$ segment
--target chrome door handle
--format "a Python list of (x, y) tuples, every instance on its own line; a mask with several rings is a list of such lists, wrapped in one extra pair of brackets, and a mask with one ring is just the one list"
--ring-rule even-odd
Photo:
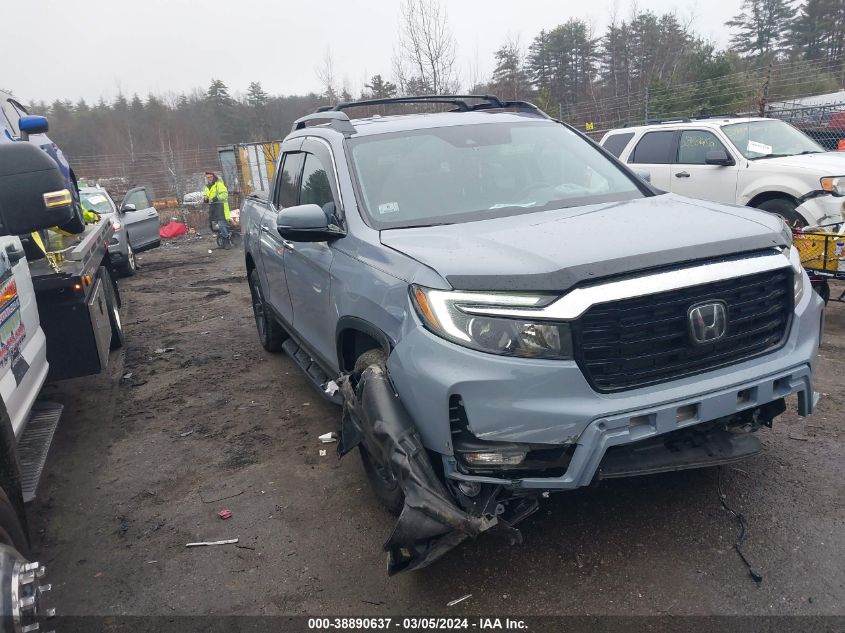
[(281, 241), (284, 247), (290, 250), (295, 250), (295, 246), (294, 243), (289, 241), (285, 239), (281, 239)]
[(267, 226), (262, 224), (261, 226), (260, 224), (260, 231), (264, 233), (269, 233), (270, 231), (270, 230)]
[(690, 176), (689, 172), (683, 171), (675, 173), (675, 177), (680, 178), (689, 178)]

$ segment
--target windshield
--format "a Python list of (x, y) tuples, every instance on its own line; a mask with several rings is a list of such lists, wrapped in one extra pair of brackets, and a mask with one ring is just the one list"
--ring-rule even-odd
[(363, 137), (349, 141), (353, 166), (363, 199), (365, 213), (375, 228), (391, 228), (464, 222), (564, 207), (634, 199), (646, 195), (636, 182), (590, 143), (562, 125), (535, 121), (530, 123), (494, 123), (425, 129)]
[(803, 133), (785, 122), (777, 120), (763, 120), (723, 125), (722, 130), (740, 152), (749, 160), (823, 152), (823, 148)]
[(83, 205), (86, 209), (94, 211), (100, 214), (109, 213), (113, 213), (115, 210), (114, 204), (108, 196), (101, 192), (81, 192), (80, 197)]

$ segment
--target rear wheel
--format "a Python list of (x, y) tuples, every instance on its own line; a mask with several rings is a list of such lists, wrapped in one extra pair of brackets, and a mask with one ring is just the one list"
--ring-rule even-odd
[(274, 352), (280, 351), (282, 344), (287, 337), (286, 333), (276, 320), (265, 301), (257, 270), (253, 269), (249, 276), (249, 280), (254, 316), (260, 342), (267, 351)]
[(806, 227), (808, 222), (796, 211), (796, 205), (794, 201), (786, 198), (774, 198), (760, 203), (757, 208), (780, 216), (794, 229)]
[[(370, 485), (375, 495), (384, 507), (394, 516), (399, 516), (404, 506), (404, 495), (394, 475), (389, 463), (381, 463), (379, 458), (369, 453), (363, 444), (359, 444), (359, 450), (364, 470)], [(384, 365), (388, 355), (381, 349), (372, 349), (363, 353), (356, 361), (352, 374), (357, 384), (365, 370), (372, 365)]]

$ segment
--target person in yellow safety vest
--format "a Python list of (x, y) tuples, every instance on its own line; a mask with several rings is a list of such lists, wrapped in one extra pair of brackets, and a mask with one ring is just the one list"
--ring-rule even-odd
[(231, 218), (228, 200), (228, 191), (222, 180), (218, 178), (214, 172), (208, 171), (205, 175), (207, 185), (203, 192), (204, 198), (204, 202), (210, 202), (209, 215), (211, 223), (216, 220), (218, 224), (220, 235), (223, 238), (225, 247), (230, 246), (230, 234), (228, 224)]
[(90, 210), (86, 209), (82, 206), (83, 214), (83, 219), (86, 224), (93, 224), (99, 221), (101, 217), (97, 212)]

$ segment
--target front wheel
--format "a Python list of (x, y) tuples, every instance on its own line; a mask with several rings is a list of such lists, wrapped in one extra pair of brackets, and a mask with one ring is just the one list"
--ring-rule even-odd
[(137, 264), (134, 251), (130, 245), (127, 245), (127, 257), (125, 262), (120, 266), (119, 270), (120, 274), (126, 277), (133, 276), (137, 270)]
[(763, 202), (758, 205), (759, 209), (782, 217), (792, 229), (805, 228), (808, 224), (804, 217), (796, 211), (797, 206), (793, 200), (782, 198), (774, 198)]
[[(404, 506), (404, 494), (391, 468), (389, 463), (384, 463), (368, 451), (363, 444), (359, 444), (359, 451), (365, 473), (373, 492), (382, 505), (394, 516), (399, 516)], [(365, 370), (372, 365), (384, 365), (387, 359), (386, 353), (380, 349), (371, 349), (361, 354), (356, 361), (352, 374), (356, 384), (360, 381)]]

